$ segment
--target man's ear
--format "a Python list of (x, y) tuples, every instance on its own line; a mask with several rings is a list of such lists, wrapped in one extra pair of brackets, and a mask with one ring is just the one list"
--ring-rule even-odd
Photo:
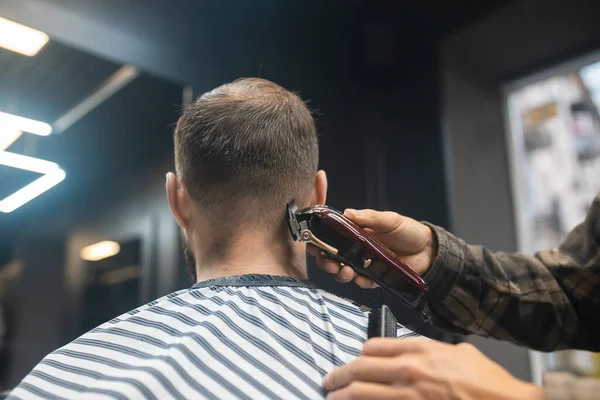
[(326, 204), (327, 190), (328, 185), (327, 181), (327, 177), (325, 171), (319, 170), (316, 175), (310, 201), (310, 205), (322, 205)]
[(185, 187), (178, 177), (173, 172), (168, 172), (166, 178), (166, 190), (169, 206), (180, 228), (185, 230), (189, 226), (191, 217), (191, 208), (192, 204), (187, 191)]

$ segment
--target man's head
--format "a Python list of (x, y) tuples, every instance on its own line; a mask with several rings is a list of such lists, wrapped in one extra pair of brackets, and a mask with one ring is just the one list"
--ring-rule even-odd
[[(298, 96), (267, 80), (254, 78), (239, 80), (219, 87), (206, 93), (185, 109), (175, 128), (175, 156), (177, 176), (168, 176), (167, 187), (170, 206), (181, 228), (185, 241), (210, 241), (212, 247), (225, 251), (238, 237), (248, 234), (280, 232), (285, 222), (285, 204), (294, 197), (300, 205), (325, 202), (326, 182), (324, 172), (317, 173), (318, 155), (317, 133), (311, 113)], [(281, 240), (290, 239), (284, 236)]]

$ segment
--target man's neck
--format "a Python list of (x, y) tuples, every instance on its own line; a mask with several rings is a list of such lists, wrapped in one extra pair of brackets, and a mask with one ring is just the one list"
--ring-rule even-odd
[(305, 245), (289, 240), (281, 240), (282, 236), (278, 235), (274, 238), (267, 235), (253, 234), (248, 234), (235, 239), (225, 250), (217, 252), (209, 246), (197, 246), (198, 251), (196, 259), (197, 280), (198, 282), (213, 278), (228, 276), (252, 274), (260, 274), (282, 276), (287, 276), (299, 279), (307, 279)]

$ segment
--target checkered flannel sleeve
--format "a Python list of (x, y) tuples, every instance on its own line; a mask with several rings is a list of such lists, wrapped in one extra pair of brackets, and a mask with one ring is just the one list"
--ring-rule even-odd
[(600, 351), (600, 192), (591, 205), (585, 221), (570, 232), (558, 249), (541, 251), (533, 257), (503, 252), (492, 252), (480, 246), (472, 246), (438, 227), (432, 226), (438, 239), (439, 249), (436, 259), (425, 277), (430, 289), (428, 306), (433, 324), (444, 330), (459, 334), (474, 334), (508, 341), (543, 351), (571, 348)]

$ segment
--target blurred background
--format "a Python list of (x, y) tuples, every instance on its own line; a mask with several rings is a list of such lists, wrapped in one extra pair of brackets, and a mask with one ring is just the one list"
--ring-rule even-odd
[[(375, 0), (244, 1), (172, 0), (1, 0), (0, 5), (0, 384), (2, 389), (13, 387), (44, 355), (100, 323), (148, 301), (191, 284), (183, 260), (178, 230), (164, 197), (165, 172), (173, 170), (172, 129), (182, 107), (204, 91), (239, 77), (260, 76), (297, 91), (316, 109), (321, 141), (321, 167), (328, 171), (330, 205), (389, 209), (445, 227), (468, 241), (500, 250), (530, 252), (557, 245), (561, 237), (582, 219), (600, 184), (600, 23), (600, 2), (591, 0), (471, 0), (406, 2)], [(580, 352), (540, 355), (512, 345), (479, 338), (455, 338), (422, 324), (417, 316), (380, 292), (365, 292), (352, 285), (341, 285), (313, 268), (310, 275), (318, 286), (373, 306), (383, 301), (392, 305), (399, 321), (425, 334), (446, 341), (469, 340), (519, 378), (538, 381), (544, 369), (565, 369), (581, 374), (599, 374), (596, 355)]]

